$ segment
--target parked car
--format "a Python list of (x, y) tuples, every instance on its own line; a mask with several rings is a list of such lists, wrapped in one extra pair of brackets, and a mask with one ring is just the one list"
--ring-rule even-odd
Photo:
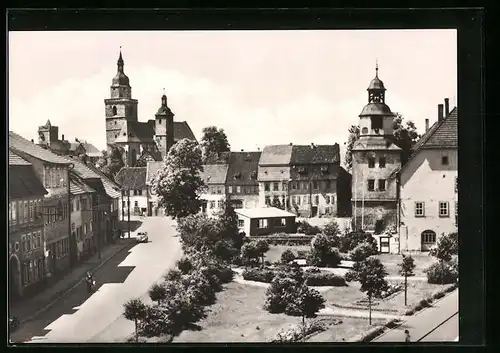
[(137, 238), (137, 243), (147, 243), (148, 241), (148, 237), (147, 232), (139, 232)]

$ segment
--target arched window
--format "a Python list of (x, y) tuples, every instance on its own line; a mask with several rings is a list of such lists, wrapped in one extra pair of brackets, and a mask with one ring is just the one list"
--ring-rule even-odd
[(434, 231), (430, 230), (426, 230), (422, 232), (421, 237), (422, 245), (426, 245), (431, 246), (435, 244), (436, 242), (436, 234)]
[(115, 105), (114, 107), (113, 105), (112, 110), (113, 115), (117, 115), (117, 109)]

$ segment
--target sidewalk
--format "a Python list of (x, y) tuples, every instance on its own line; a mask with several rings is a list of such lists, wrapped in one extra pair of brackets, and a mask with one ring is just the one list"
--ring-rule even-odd
[(404, 342), (404, 330), (407, 329), (410, 331), (411, 339), (414, 343), (419, 340), (435, 327), (455, 314), (459, 311), (458, 296), (458, 289), (452, 292), (441, 299), (433, 303), (431, 307), (427, 308), (416, 314), (407, 318), (399, 327), (388, 331), (375, 339), (371, 342)]
[(72, 269), (56, 282), (52, 285), (33, 297), (14, 303), (10, 309), (10, 316), (15, 316), (19, 319), (21, 323), (32, 319), (51, 307), (51, 306), (75, 287), (83, 280), (87, 271), (92, 271), (103, 265), (115, 255), (126, 248), (131, 242), (135, 242), (134, 238), (129, 239), (125, 238), (116, 242), (115, 244), (111, 244), (102, 249), (101, 254), (101, 260), (99, 260), (97, 252), (85, 262), (78, 265)]

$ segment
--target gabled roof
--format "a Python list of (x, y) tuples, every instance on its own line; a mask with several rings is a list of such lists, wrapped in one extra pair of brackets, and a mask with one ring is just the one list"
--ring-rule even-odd
[(13, 150), (16, 154), (20, 154), (24, 153), (45, 162), (56, 164), (60, 164), (67, 165), (71, 163), (64, 158), (29, 141), (25, 139), (19, 135), (9, 130), (9, 148)]
[(150, 123), (146, 122), (132, 122), (128, 121), (122, 128), (118, 136), (115, 141), (117, 143), (135, 142), (144, 143), (153, 143), (154, 129)]
[(174, 122), (174, 142), (176, 142), (185, 138), (197, 142), (197, 140), (192, 131), (190, 127), (186, 121), (182, 121), (184, 122)]
[(85, 141), (86, 142), (80, 142), (80, 143), (83, 147), (85, 149), (86, 153), (89, 157), (100, 157), (102, 154), (100, 150), (93, 145), (92, 144)]
[(340, 163), (340, 151), (338, 143), (333, 145), (311, 145), (307, 146), (303, 145), (296, 145), (292, 146), (291, 164), (325, 164)]
[(259, 166), (272, 165), (289, 165), (291, 160), (292, 151), (293, 147), (290, 145), (269, 145), (265, 146), (261, 154), (259, 162)]
[(148, 162), (146, 168), (146, 183), (148, 186), (152, 179), (155, 175), (165, 164), (163, 161), (155, 161), (153, 162)]
[(12, 164), (14, 165), (9, 165), (9, 173), (8, 177), (9, 181), (9, 199), (21, 199), (31, 197), (42, 197), (49, 192), (44, 187), (41, 180), (39, 179), (32, 166), (28, 164), (29, 165)]
[(86, 184), (85, 183), (82, 179), (77, 176), (72, 172), (70, 174), (70, 193), (73, 195), (77, 195), (87, 193), (92, 193), (96, 191)]
[(454, 148), (458, 147), (458, 112), (456, 107), (440, 122), (435, 122), (432, 126), (417, 142), (412, 149), (416, 151), (422, 148)]
[(118, 198), (121, 196), (120, 187), (117, 183), (110, 179), (96, 167), (90, 163), (89, 162), (86, 166), (100, 176), (101, 180), (101, 181), (108, 196), (112, 198)]
[(261, 154), (261, 152), (230, 152), (229, 156), (228, 169), (226, 183), (228, 185), (258, 185), (258, 166)]
[(391, 177), (393, 177), (404, 169), (421, 149), (439, 149), (458, 148), (458, 111), (456, 106), (441, 122), (438, 121), (433, 124), (415, 144), (412, 149), (412, 153), (408, 161), (400, 168), (391, 173)]
[(203, 170), (200, 174), (200, 176), (204, 182), (204, 183), (208, 185), (213, 184), (225, 184), (228, 170), (228, 165), (218, 164), (210, 164), (208, 165), (203, 165)]
[(14, 165), (27, 165), (31, 166), (32, 164), (16, 154), (9, 149), (9, 166)]
[(115, 177), (115, 180), (121, 185), (122, 189), (127, 190), (141, 190), (146, 189), (146, 167), (124, 167), (119, 171)]

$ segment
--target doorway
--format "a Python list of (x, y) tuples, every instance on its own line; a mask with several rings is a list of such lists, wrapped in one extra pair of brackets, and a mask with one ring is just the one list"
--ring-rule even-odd
[(9, 290), (10, 298), (15, 300), (21, 297), (21, 286), (20, 265), (19, 260), (16, 255), (11, 255), (9, 262)]

